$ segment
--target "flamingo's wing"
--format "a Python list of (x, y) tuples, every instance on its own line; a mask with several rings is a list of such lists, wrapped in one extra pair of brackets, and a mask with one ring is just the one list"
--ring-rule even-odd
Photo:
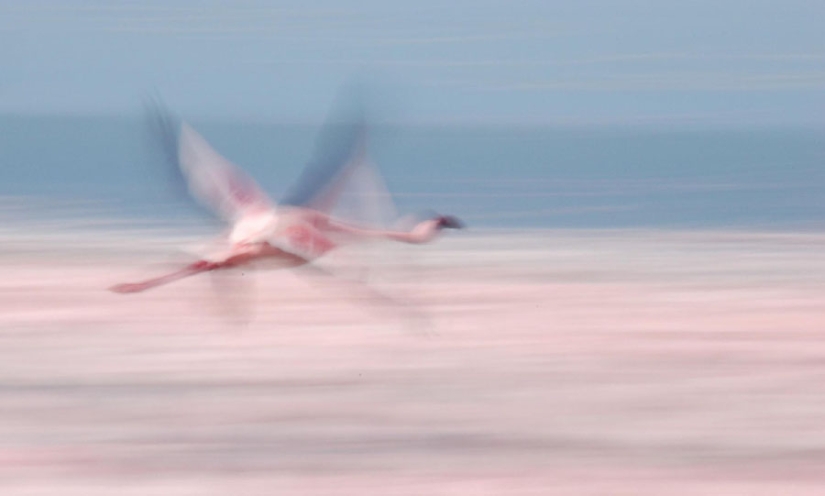
[(367, 129), (363, 114), (359, 112), (353, 119), (342, 121), (338, 120), (326, 124), (319, 135), (313, 156), (296, 182), (279, 203), (285, 205), (311, 209), (323, 212), (337, 218), (363, 225), (385, 226), (396, 217), (395, 206), (378, 169), (369, 159), (366, 147)]
[(232, 223), (248, 214), (271, 209), (274, 205), (253, 179), (211, 147), (207, 141), (189, 125), (172, 117), (159, 106), (155, 104), (154, 113), (154, 122), (159, 141), (169, 161), (173, 163), (181, 173), (187, 184), (189, 191), (195, 199), (222, 219)]

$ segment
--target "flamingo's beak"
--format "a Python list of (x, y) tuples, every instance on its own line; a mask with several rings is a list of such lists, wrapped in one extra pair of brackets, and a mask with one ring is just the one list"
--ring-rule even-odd
[(438, 227), (442, 229), (446, 228), (449, 229), (461, 229), (465, 228), (465, 224), (455, 216), (446, 215), (438, 217)]

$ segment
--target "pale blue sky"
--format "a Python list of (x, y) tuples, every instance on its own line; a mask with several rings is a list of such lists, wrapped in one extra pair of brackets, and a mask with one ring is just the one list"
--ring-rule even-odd
[(252, 117), (273, 120), (321, 121), (339, 86), (357, 76), (375, 85), (394, 117), (410, 121), (515, 122), (724, 125), (825, 125), (825, 2), (814, 0), (738, 1), (728, 0), (524, 1), (446, 0), (386, 1), (190, 1), (0, 1), (0, 112), (118, 113), (138, 110), (143, 95), (156, 88), (177, 111), (196, 117)]

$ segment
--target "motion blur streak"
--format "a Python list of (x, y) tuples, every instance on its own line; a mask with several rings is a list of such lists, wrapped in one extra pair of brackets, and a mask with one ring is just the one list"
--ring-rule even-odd
[(258, 278), (258, 317), (244, 329), (228, 325), (218, 314), (209, 285), (195, 278), (127, 299), (101, 290), (130, 265), (137, 271), (188, 238), (167, 232), (91, 232), (86, 235), (4, 233), (0, 358), (0, 489), (3, 494), (109, 494), (127, 489), (140, 495), (199, 494), (546, 494), (547, 490), (580, 494), (777, 494), (793, 479), (794, 494), (817, 494), (825, 478), (821, 470), (825, 435), (825, 349), (822, 345), (825, 272), (822, 235), (708, 231), (539, 231), (466, 233), (423, 247), (387, 246), (395, 252), (377, 267), (382, 289), (415, 302), (429, 317), (428, 333), (410, 333), (397, 314), (374, 312), (334, 287), (312, 285), (288, 271)]
[(823, 1), (388, 0), (0, 0), (0, 496), (540, 495), (701, 496), (825, 495), (825, 38)]

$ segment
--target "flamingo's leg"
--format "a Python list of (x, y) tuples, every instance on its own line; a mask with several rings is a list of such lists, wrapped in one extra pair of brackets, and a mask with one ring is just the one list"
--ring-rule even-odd
[(172, 282), (177, 280), (204, 272), (220, 268), (221, 264), (204, 260), (200, 260), (174, 272), (158, 277), (135, 283), (125, 283), (112, 286), (110, 290), (117, 293), (132, 293), (139, 292)]
[(332, 272), (315, 264), (308, 264), (300, 267), (300, 273), (311, 277), (311, 281), (321, 281), (325, 278), (337, 281), (341, 286), (343, 296), (356, 300), (367, 301), (390, 310), (394, 310), (406, 325), (412, 325), (411, 329), (417, 332), (425, 331), (433, 325), (424, 310), (413, 303), (389, 295), (372, 287), (367, 283), (340, 278)]

